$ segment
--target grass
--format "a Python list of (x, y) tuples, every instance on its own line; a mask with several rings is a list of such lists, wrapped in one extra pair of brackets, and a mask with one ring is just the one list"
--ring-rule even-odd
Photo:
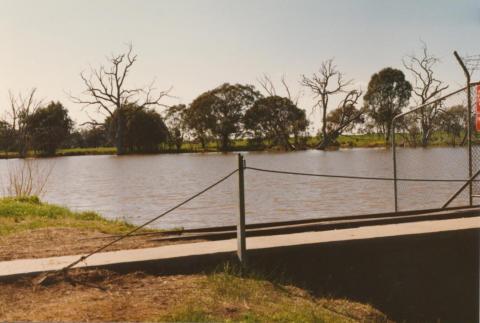
[(338, 138), (338, 142), (342, 148), (368, 148), (381, 147), (385, 147), (385, 140), (383, 135), (379, 134), (363, 134), (361, 135), (342, 135)]
[(201, 295), (195, 294), (184, 297), (182, 301), (158, 318), (159, 321), (204, 322), (356, 322), (360, 321), (377, 322), (387, 322), (387, 318), (381, 313), (370, 306), (351, 302), (344, 300), (335, 300), (314, 297), (304, 290), (292, 286), (266, 277), (255, 273), (241, 273), (228, 263), (224, 269), (210, 274), (201, 282), (199, 287)]
[(59, 149), (56, 153), (57, 156), (68, 156), (89, 155), (112, 155), (116, 154), (116, 148), (114, 147), (96, 147), (92, 148), (75, 148), (63, 149)]
[(28, 230), (51, 227), (64, 227), (96, 230), (105, 233), (114, 234), (123, 233), (131, 230), (134, 226), (126, 222), (117, 220), (108, 220), (93, 212), (75, 212), (63, 207), (42, 202), (36, 197), (30, 197), (26, 198), (4, 198), (0, 199), (0, 236), (13, 234)]

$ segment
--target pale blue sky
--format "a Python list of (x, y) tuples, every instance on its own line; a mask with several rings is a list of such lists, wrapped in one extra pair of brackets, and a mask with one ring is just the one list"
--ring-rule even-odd
[[(126, 42), (132, 42), (140, 58), (132, 73), (131, 84), (139, 85), (148, 83), (155, 77), (159, 88), (173, 87), (173, 93), (181, 103), (189, 103), (195, 96), (224, 82), (256, 83), (255, 79), (265, 72), (277, 80), (283, 72), (294, 89), (299, 88), (298, 82), (301, 74), (312, 74), (323, 60), (334, 56), (340, 69), (365, 89), (371, 74), (386, 66), (401, 68), (401, 58), (419, 48), (421, 39), (427, 43), (431, 51), (443, 60), (438, 67), (438, 74), (455, 88), (464, 81), (452, 54), (455, 48), (462, 54), (480, 54), (480, 2), (476, 0), (406, 0), (400, 1), (378, 0), (293, 1), (271, 0), (184, 0), (169, 1), (127, 0), (79, 1), (57, 0), (0, 0), (0, 110), (5, 110), (9, 89), (18, 92), (37, 86), (41, 98), (62, 101), (77, 121), (85, 121), (85, 115), (76, 104), (70, 102), (65, 92), (80, 93), (83, 87), (78, 72), (103, 62), (106, 55), (124, 50)], [(310, 111), (312, 104), (311, 97), (306, 93), (299, 104)]]

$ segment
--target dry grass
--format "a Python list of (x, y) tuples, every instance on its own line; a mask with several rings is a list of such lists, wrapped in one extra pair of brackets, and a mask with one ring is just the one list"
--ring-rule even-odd
[[(62, 227), (54, 227), (50, 228), (43, 228), (23, 231), (15, 234), (4, 236), (0, 236), (0, 261), (27, 258), (38, 258), (88, 253), (110, 241), (111, 235), (96, 230)], [(172, 242), (170, 241), (152, 241), (156, 237), (148, 236), (132, 236), (120, 241), (104, 250), (108, 251), (156, 247), (163, 245), (178, 243), (185, 243), (181, 241)], [(194, 242), (197, 240), (187, 241)]]
[(179, 321), (202, 322), (208, 321), (239, 322), (387, 322), (386, 316), (369, 306), (346, 301), (313, 297), (303, 290), (293, 286), (277, 284), (259, 278), (243, 277), (224, 271), (206, 275), (160, 276), (141, 273), (120, 274), (104, 270), (93, 270), (83, 271), (77, 270), (71, 274), (73, 282), (58, 281), (48, 286), (35, 286), (30, 279), (0, 284), (0, 321), (60, 321), (64, 322), (85, 321), (99, 322), (136, 321)]

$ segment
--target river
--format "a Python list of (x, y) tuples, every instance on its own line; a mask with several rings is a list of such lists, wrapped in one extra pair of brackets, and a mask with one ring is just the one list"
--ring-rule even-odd
[[(135, 224), (140, 224), (166, 210), (206, 187), (237, 167), (237, 154), (207, 153), (191, 154), (173, 154), (122, 156), (86, 156), (39, 159), (38, 163), (45, 169), (52, 168), (43, 200), (67, 206), (76, 210), (94, 210), (106, 217), (124, 219)], [(247, 223), (251, 223), (393, 211), (393, 183), (389, 181), (358, 180), (273, 174), (247, 170), (245, 176)], [(382, 177), (392, 177), (392, 158), (390, 149), (344, 149), (339, 151), (259, 152), (248, 152), (244, 154), (248, 166), (280, 170), (343, 175)], [(226, 181), (193, 201), (169, 214), (150, 226), (157, 228), (196, 227), (227, 225), (236, 223), (238, 177), (234, 175)], [(399, 176), (406, 178), (467, 178), (466, 150), (461, 148), (398, 149)], [(401, 209), (440, 207), (462, 183), (415, 183), (399, 183), (399, 205)], [(0, 165), (0, 176), (4, 188), (6, 186), (9, 169), (22, 160), (1, 160)], [(464, 193), (455, 204), (466, 204), (466, 198)]]

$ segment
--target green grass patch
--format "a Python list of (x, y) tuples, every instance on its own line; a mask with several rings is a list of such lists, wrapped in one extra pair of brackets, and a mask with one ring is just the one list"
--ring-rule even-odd
[(387, 317), (370, 306), (346, 301), (331, 300), (324, 298), (315, 298), (304, 290), (269, 279), (264, 275), (256, 273), (242, 273), (228, 264), (224, 269), (210, 274), (199, 285), (196, 293), (186, 298), (174, 308), (169, 309), (167, 313), (158, 318), (159, 321), (202, 322), (356, 322), (360, 321), (379, 322), (387, 322)]
[(112, 155), (116, 154), (116, 148), (114, 147), (97, 147), (93, 148), (77, 148), (61, 149), (57, 150), (56, 155), (59, 156), (68, 156), (89, 155)]
[(116, 220), (108, 220), (93, 212), (75, 212), (61, 206), (41, 202), (37, 197), (30, 197), (26, 198), (4, 198), (0, 199), (0, 236), (13, 234), (28, 230), (51, 227), (64, 227), (95, 230), (110, 234), (115, 234), (124, 233), (134, 228), (134, 226), (124, 221)]

